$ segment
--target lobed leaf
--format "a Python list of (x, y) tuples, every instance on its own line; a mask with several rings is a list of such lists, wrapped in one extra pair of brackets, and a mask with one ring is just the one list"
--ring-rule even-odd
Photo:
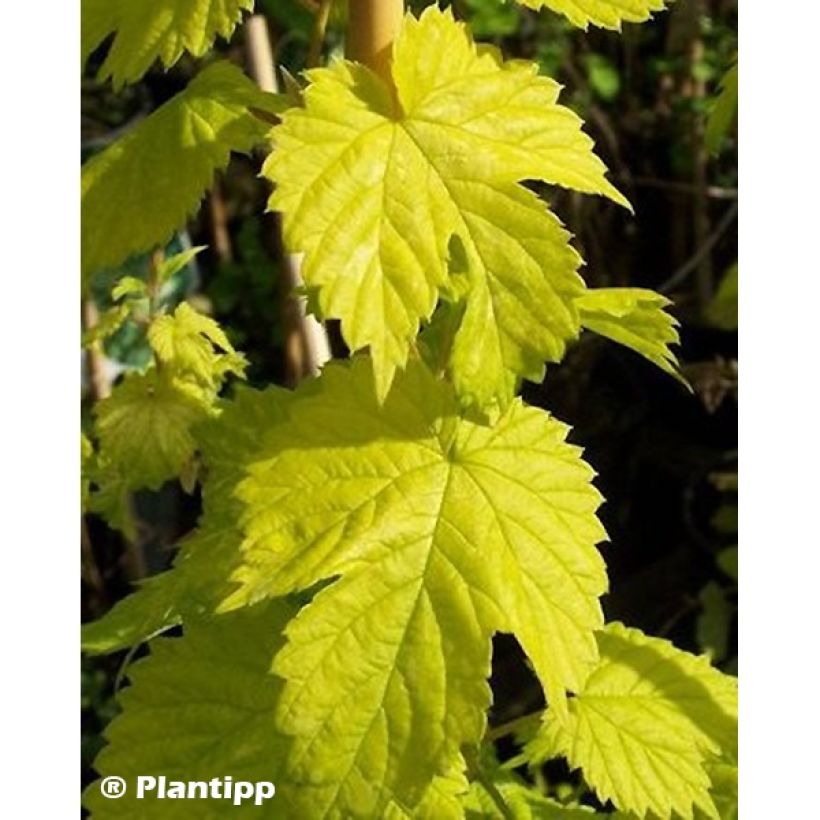
[(565, 442), (567, 428), (544, 413), (515, 402), (492, 428), (461, 418), (453, 391), (417, 361), (411, 361), (382, 406), (378, 403), (370, 360), (358, 357), (349, 365), (329, 364), (321, 378), (298, 393), (285, 422), (272, 426), (237, 493), (245, 505), (243, 557), (234, 577), (240, 588), (226, 600), (225, 607), (241, 606), (260, 599), (309, 589), (330, 580), (287, 628), (288, 643), (276, 659), (274, 669), (287, 680), (279, 713), (280, 726), (295, 739), (288, 768), (303, 816), (377, 817), (391, 802), (409, 811), (421, 802), (434, 777), (450, 772), (464, 743), (478, 743), (485, 728), (492, 633), (497, 630), (513, 632), (529, 656), (556, 712), (566, 712), (565, 691), (579, 688), (597, 659), (593, 632), (602, 621), (598, 598), (606, 589), (605, 567), (594, 545), (606, 536), (594, 513), (600, 500), (579, 450)]
[(156, 818), (160, 820), (186, 820), (193, 815), (205, 818), (283, 817), (278, 795), (261, 809), (248, 802), (236, 807), (231, 800), (207, 799), (191, 804), (190, 800), (158, 799), (150, 792), (141, 799), (136, 798), (136, 778), (140, 775), (165, 775), (169, 780), (202, 781), (230, 776), (236, 780), (271, 781), (280, 786), (279, 775), (288, 740), (275, 729), (274, 714), (283, 683), (270, 672), (271, 660), (283, 642), (282, 631), (294, 609), (285, 602), (277, 601), (201, 622), (187, 624), (182, 638), (159, 638), (151, 642), (151, 654), (128, 667), (131, 684), (118, 696), (122, 711), (105, 730), (106, 745), (93, 764), (101, 777), (113, 775), (126, 779), (127, 793), (115, 800), (101, 795), (99, 779), (84, 792), (84, 804), (95, 820), (106, 818)]
[(548, 710), (541, 732), (526, 748), (531, 761), (539, 761), (559, 755), (564, 755), (573, 767), (581, 767), (585, 779), (603, 801), (610, 800), (621, 810), (643, 816), (650, 812), (655, 816), (693, 818), (695, 806), (709, 817), (719, 817), (710, 793), (711, 781), (707, 767), (720, 756), (737, 759), (737, 680), (714, 669), (706, 659), (678, 650), (670, 642), (649, 636), (615, 622), (598, 634), (601, 661), (569, 705), (569, 720), (562, 720)]
[(670, 300), (651, 290), (618, 287), (587, 290), (577, 301), (582, 326), (632, 349), (675, 378), (690, 390), (688, 383), (680, 372), (677, 358), (669, 345), (679, 344), (678, 321), (664, 309), (671, 304)]
[(186, 462), (193, 456), (196, 445), (191, 429), (206, 419), (210, 411), (209, 403), (197, 392), (178, 380), (152, 369), (144, 373), (129, 373), (108, 397), (95, 406), (96, 428), (102, 453), (112, 469), (130, 489), (142, 488), (157, 489), (166, 481), (178, 475)]
[(226, 166), (232, 151), (246, 152), (264, 139), (270, 125), (253, 115), (252, 108), (276, 113), (284, 105), (282, 98), (260, 91), (236, 66), (223, 62), (206, 67), (185, 89), (102, 152), (89, 160), (82, 168), (82, 270), (84, 282), (101, 268), (118, 265), (131, 255), (163, 244), (194, 210), (211, 183), (215, 171)]
[(468, 284), (464, 322), (457, 335), (450, 369), (465, 403), (509, 405), (517, 377), (539, 378), (544, 360), (561, 358), (566, 341), (579, 331), (574, 299), (584, 290), (576, 271), (579, 261), (557, 219), (518, 180), (535, 179), (627, 203), (607, 178), (577, 115), (557, 103), (559, 84), (538, 74), (534, 63), (503, 62), (495, 51), (477, 47), (451, 13), (430, 6), (418, 19), (408, 15), (393, 48), (392, 87), (364, 66), (345, 61), (309, 72), (303, 107), (289, 110), (273, 133), (276, 146), (263, 171), (277, 185), (269, 206), (283, 212), (286, 240), (292, 251), (306, 253), (302, 271), (308, 287), (317, 290), (321, 314), (341, 320), (342, 333), (352, 351), (370, 347), (379, 398), (385, 398), (396, 371), (404, 366), (421, 321), (430, 317), (439, 297), (458, 290), (450, 265), (452, 238), (457, 236)]
[(516, 0), (523, 5), (536, 10), (547, 8), (566, 17), (574, 25), (586, 30), (590, 24), (620, 31), (623, 22), (638, 23), (648, 20), (654, 12), (663, 11), (673, 0)]
[(139, 80), (158, 58), (167, 70), (186, 52), (196, 57), (204, 56), (218, 35), (229, 40), (244, 11), (253, 9), (254, 0), (124, 0), (82, 0), (81, 56), (84, 64), (93, 50), (112, 34), (114, 38), (99, 73), (99, 80), (111, 78), (114, 88)]
[(148, 340), (158, 360), (176, 376), (190, 380), (208, 389), (218, 390), (228, 373), (243, 377), (247, 362), (244, 356), (236, 352), (222, 329), (213, 319), (197, 312), (186, 302), (179, 304), (173, 315), (163, 315), (155, 318), (148, 330)]
[(204, 422), (193, 430), (206, 475), (202, 488), (203, 512), (196, 531), (182, 541), (172, 569), (143, 581), (132, 594), (120, 601), (104, 617), (82, 627), (82, 645), (84, 650), (95, 654), (107, 653), (135, 646), (156, 633), (183, 621), (189, 616), (203, 616), (213, 612), (220, 601), (234, 588), (230, 576), (238, 561), (242, 535), (237, 522), (243, 505), (233, 496), (233, 488), (243, 476), (245, 463), (255, 456), (265, 430), (282, 417), (292, 394), (280, 388), (269, 388), (261, 392), (241, 385), (232, 400), (219, 402), (219, 415)]

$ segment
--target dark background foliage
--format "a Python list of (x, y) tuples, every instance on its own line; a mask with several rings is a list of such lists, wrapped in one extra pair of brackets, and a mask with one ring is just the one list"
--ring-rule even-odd
[[(704, 146), (705, 122), (721, 79), (737, 51), (737, 0), (681, 0), (646, 25), (625, 25), (623, 32), (578, 31), (550, 12), (538, 14), (495, 0), (459, 0), (452, 4), (457, 15), (470, 21), (475, 37), (499, 45), (506, 56), (533, 60), (565, 86), (562, 101), (582, 115), (615, 182), (635, 206), (635, 217), (602, 199), (554, 190), (541, 190), (571, 230), (586, 264), (583, 273), (590, 286), (627, 285), (658, 289), (673, 299), (681, 328), (680, 360), (695, 392), (691, 394), (634, 353), (587, 333), (541, 385), (524, 385), (524, 398), (574, 426), (572, 440), (584, 447), (606, 502), (600, 514), (612, 540), (601, 547), (609, 567), (611, 593), (603, 600), (607, 617), (626, 621), (693, 651), (709, 651), (724, 671), (736, 672), (736, 591), (731, 565), (736, 536), (737, 442), (737, 305), (723, 280), (737, 260), (737, 144), (733, 127), (714, 156)], [(250, 361), (250, 382), (286, 382), (287, 297), (279, 274), (281, 250), (272, 238), (271, 216), (262, 215), (268, 189), (258, 176), (260, 157), (234, 159), (197, 216), (174, 243), (210, 246), (176, 281), (169, 300), (188, 298), (218, 319)], [(162, 491), (133, 498), (138, 535), (131, 544), (92, 515), (83, 526), (83, 619), (98, 617), (130, 591), (133, 583), (168, 566), (176, 541), (195, 525), (199, 500), (171, 482)], [(179, 90), (198, 69), (187, 57), (167, 73), (155, 68), (139, 83), (116, 94), (92, 78), (106, 45), (92, 59), (82, 86), (83, 155), (93, 154)], [(113, 693), (124, 656), (83, 659), (83, 779), (87, 782), (104, 727), (116, 711)], [(492, 724), (499, 725), (539, 707), (540, 693), (514, 640), (502, 636), (495, 641)], [(308, 0), (261, 0), (257, 5), (268, 16), (279, 63), (295, 75), (304, 67), (314, 20)], [(105, 379), (144, 363), (147, 351), (139, 328), (126, 326), (108, 343)], [(327, 34), (325, 57), (342, 53), (344, 9), (334, 11)], [(242, 33), (218, 50), (242, 64)], [(97, 307), (103, 310), (110, 279), (97, 286)], [(93, 402), (92, 378), (86, 379), (84, 410)], [(129, 261), (129, 272), (143, 273), (147, 259)]]

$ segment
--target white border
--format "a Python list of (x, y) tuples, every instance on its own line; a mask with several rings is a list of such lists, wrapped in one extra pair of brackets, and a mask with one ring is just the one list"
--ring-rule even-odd
[[(740, 220), (741, 331), (740, 496), (741, 586), (740, 609), (741, 745), (741, 810), (743, 819), (782, 817), (813, 811), (816, 775), (818, 618), (820, 600), (818, 471), (820, 416), (816, 352), (820, 343), (820, 266), (814, 240), (820, 237), (820, 141), (818, 137), (818, 56), (820, 52), (820, 12), (814, 3), (747, 3), (741, 4), (740, 104), (742, 216)], [(79, 2), (40, 4), (36, 20), (22, 11), (0, 54), (3, 82), (2, 295), (0, 326), (3, 356), (2, 433), (2, 588), (3, 746), (6, 753), (4, 815), (62, 817), (78, 810), (79, 732), (79, 616), (78, 493), (79, 182)]]
[(2, 636), (0, 663), (2, 674), (3, 815), (10, 817), (70, 817), (79, 811), (80, 732), (79, 597), (79, 332), (79, 168), (80, 162), (79, 1), (15, 6), (0, 52), (0, 74), (3, 78), (2, 156), (0, 286), (0, 343), (3, 357), (0, 462), (2, 529), (0, 572)]
[(816, 353), (820, 344), (820, 263), (815, 243), (820, 237), (820, 147), (818, 143), (817, 62), (820, 51), (820, 8), (813, 2), (740, 3), (740, 171), (742, 204), (740, 226), (740, 552), (740, 662), (741, 816), (745, 820), (816, 815), (818, 713), (818, 642), (816, 626), (820, 617), (820, 504), (818, 498), (820, 407)]

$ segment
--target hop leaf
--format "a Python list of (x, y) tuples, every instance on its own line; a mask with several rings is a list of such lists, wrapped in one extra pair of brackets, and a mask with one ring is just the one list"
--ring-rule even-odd
[(118, 331), (131, 315), (131, 306), (127, 304), (118, 304), (105, 311), (100, 317), (98, 322), (84, 333), (82, 339), (82, 347), (91, 347), (107, 339)]
[[(160, 362), (167, 366), (175, 376), (190, 379), (208, 389), (218, 390), (228, 372), (242, 377), (247, 363), (243, 355), (237, 353), (218, 324), (213, 319), (197, 312), (188, 304), (183, 302), (177, 308), (173, 316), (163, 315), (153, 321), (148, 332), (148, 340)], [(218, 348), (225, 352), (220, 353), (214, 348)]]
[(131, 502), (131, 490), (128, 480), (121, 471), (113, 466), (110, 459), (103, 453), (98, 453), (93, 463), (89, 468), (88, 478), (97, 487), (89, 492), (87, 509), (103, 518), (111, 528), (120, 531), (128, 541), (133, 542), (137, 539), (137, 529)]
[(82, 626), (82, 650), (91, 654), (104, 654), (135, 646), (165, 629), (180, 623), (180, 593), (185, 593), (180, 583), (183, 574), (172, 570), (149, 578), (142, 582), (135, 592), (117, 602), (105, 616), (94, 622)]
[(590, 23), (609, 29), (620, 30), (623, 22), (638, 23), (643, 22), (650, 18), (653, 12), (663, 11), (672, 0), (517, 0), (524, 6), (538, 10), (546, 7), (564, 16), (577, 26), (586, 30)]
[(83, 627), (82, 644), (84, 650), (93, 653), (106, 653), (128, 648), (140, 643), (155, 633), (184, 620), (189, 615), (202, 616), (213, 612), (221, 599), (234, 588), (229, 579), (238, 561), (242, 535), (237, 523), (242, 506), (231, 492), (244, 475), (244, 465), (256, 455), (265, 430), (282, 418), (292, 396), (291, 392), (276, 388), (259, 391), (240, 386), (233, 400), (220, 402), (218, 417), (210, 418), (193, 430), (206, 469), (202, 492), (203, 511), (197, 530), (182, 542), (173, 568), (144, 582), (130, 595), (119, 602), (102, 618)]
[(603, 288), (586, 291), (577, 301), (580, 312), (582, 326), (621, 344), (635, 351), (678, 380), (689, 389), (688, 383), (679, 371), (677, 358), (670, 348), (670, 344), (678, 344), (677, 320), (663, 309), (672, 303), (666, 298), (650, 290), (634, 288)]
[(557, 104), (558, 84), (538, 74), (534, 63), (502, 62), (495, 51), (478, 48), (450, 14), (431, 6), (418, 19), (408, 16), (394, 46), (392, 74), (396, 92), (364, 66), (344, 61), (310, 72), (304, 107), (287, 112), (273, 134), (277, 146), (263, 170), (277, 185), (269, 205), (284, 212), (286, 239), (292, 250), (307, 253), (302, 271), (308, 287), (317, 289), (321, 314), (341, 319), (342, 332), (352, 350), (370, 346), (379, 398), (385, 397), (396, 369), (404, 366), (421, 319), (429, 318), (441, 291), (456, 288), (448, 266), (452, 236), (458, 236), (470, 286), (463, 326), (456, 341), (452, 367), (459, 389), (481, 405), (494, 401), (508, 405), (516, 376), (539, 377), (544, 359), (556, 359), (579, 330), (574, 300), (584, 287), (576, 272), (578, 260), (557, 220), (517, 181), (530, 178), (626, 202), (608, 181), (576, 114)]
[[(259, 91), (237, 67), (227, 63), (217, 63), (203, 70), (184, 91), (168, 102), (107, 149), (87, 162), (82, 169), (82, 267), (84, 280), (104, 266), (117, 266), (131, 254), (144, 251), (163, 244), (195, 208), (212, 181), (214, 171), (227, 165), (231, 151), (246, 152), (263, 140), (269, 126), (252, 114), (250, 108), (276, 112), (282, 105), (281, 98)], [(152, 6), (144, 3), (131, 4), (137, 6)]]
[(149, 3), (117, 0), (82, 0), (81, 54), (83, 63), (95, 48), (110, 34), (116, 34), (100, 71), (99, 80), (111, 78), (115, 89), (139, 79), (158, 58), (166, 69), (175, 64), (185, 51), (199, 58), (208, 51), (216, 37), (230, 38), (244, 10), (252, 10), (255, 0), (153, 0)]
[[(136, 776), (163, 774), (172, 779), (206, 781), (231, 775), (235, 780), (272, 781), (279, 787), (279, 769), (288, 740), (275, 730), (274, 714), (283, 683), (270, 673), (271, 660), (282, 643), (281, 631), (294, 611), (287, 603), (278, 601), (186, 626), (183, 638), (159, 638), (151, 643), (151, 655), (129, 666), (130, 684), (119, 697), (122, 711), (104, 732), (108, 743), (93, 764), (101, 776), (114, 775), (125, 778), (129, 787), (125, 795), (115, 801), (101, 795), (99, 780), (89, 786), (83, 798), (94, 819), (151, 817), (160, 820), (183, 820), (192, 816), (189, 800), (135, 799)], [(259, 817), (259, 807), (235, 807), (230, 800), (207, 800), (207, 818)]]
[(198, 393), (186, 388), (182, 383), (154, 370), (141, 374), (132, 372), (113, 390), (111, 395), (96, 406), (97, 428), (102, 454), (116, 474), (120, 475), (130, 489), (142, 488), (157, 489), (166, 481), (180, 473), (186, 461), (193, 456), (196, 446), (191, 428), (207, 418), (210, 411), (208, 404)]
[(233, 606), (306, 588), (342, 576), (321, 590), (288, 628), (288, 644), (277, 657), (274, 669), (288, 680), (279, 714), (283, 729), (296, 737), (291, 765), (304, 817), (336, 812), (346, 816), (377, 816), (391, 800), (412, 810), (435, 775), (448, 773), (463, 743), (477, 743), (484, 730), (492, 632), (512, 631), (531, 659), (555, 710), (566, 712), (565, 690), (579, 688), (597, 658), (593, 631), (602, 623), (598, 597), (607, 589), (603, 563), (594, 545), (606, 536), (595, 515), (600, 499), (578, 449), (565, 442), (567, 428), (547, 415), (516, 401), (492, 428), (461, 419), (452, 390), (414, 359), (399, 378), (383, 406), (378, 405), (370, 361), (358, 357), (350, 366), (332, 365), (292, 403), (288, 421), (271, 428), (238, 493), (246, 505), (243, 561), (233, 578), (242, 586), (224, 605)]
[(711, 784), (706, 764), (721, 755), (736, 759), (737, 729), (737, 681), (711, 667), (707, 659), (682, 652), (666, 641), (648, 636), (615, 622), (598, 634), (601, 662), (569, 705), (569, 720), (562, 720), (548, 709), (545, 725), (527, 749), (531, 759), (537, 761), (563, 754), (573, 766), (582, 768), (585, 779), (603, 801), (610, 800), (620, 809), (643, 816), (648, 812), (664, 818), (675, 812), (683, 818), (692, 818), (694, 805), (711, 817), (718, 817), (709, 789)]
[(187, 249), (170, 257), (163, 260), (158, 266), (156, 272), (156, 277), (159, 283), (166, 282), (189, 265), (192, 261), (201, 251), (205, 250), (206, 246), (195, 246)]

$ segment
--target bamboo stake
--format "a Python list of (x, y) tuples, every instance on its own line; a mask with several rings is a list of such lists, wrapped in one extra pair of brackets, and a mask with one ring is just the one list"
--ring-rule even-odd
[(404, 13), (404, 0), (349, 0), (349, 23), (346, 46), (346, 54), (348, 58), (365, 64), (378, 74), (392, 86), (390, 67), (393, 43), (400, 29)]
[[(111, 390), (111, 380), (106, 365), (106, 359), (101, 342), (95, 342), (86, 349), (86, 363), (89, 391), (92, 401), (95, 403), (109, 397)], [(84, 331), (89, 331), (98, 324), (99, 314), (96, 304), (90, 296), (82, 300), (82, 326)]]
[[(317, 375), (323, 366), (332, 356), (327, 333), (322, 324), (306, 312), (306, 299), (293, 295), (303, 284), (300, 273), (300, 259), (297, 255), (282, 253), (282, 268), (286, 288), (289, 294), (285, 312), (287, 338), (285, 346), (287, 363), (288, 380), (293, 386), (306, 376)], [(248, 17), (245, 28), (247, 57), (251, 74), (261, 89), (271, 92), (279, 92), (279, 84), (275, 73), (274, 56), (266, 19), (261, 13)], [(281, 234), (281, 225), (278, 217), (275, 222), (274, 230)], [(281, 236), (277, 235), (275, 245), (282, 247)]]

